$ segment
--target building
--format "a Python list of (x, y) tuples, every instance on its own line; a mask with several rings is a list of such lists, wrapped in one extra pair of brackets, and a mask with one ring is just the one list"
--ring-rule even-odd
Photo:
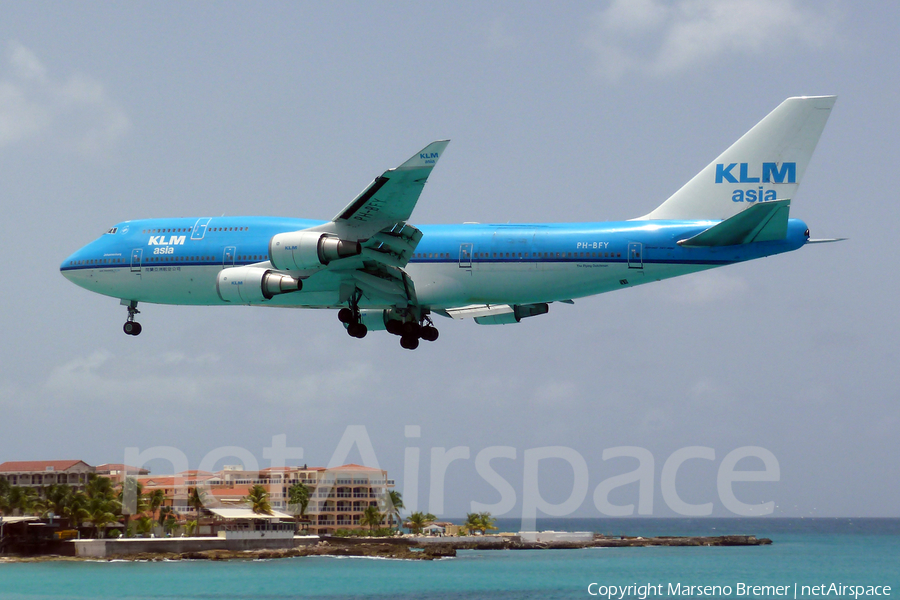
[[(382, 512), (391, 512), (386, 508), (385, 497), (394, 485), (384, 470), (350, 464), (331, 469), (319, 467), (281, 467), (250, 471), (246, 470), (240, 465), (227, 465), (219, 472), (188, 471), (169, 476), (137, 476), (145, 494), (161, 489), (165, 498), (163, 505), (190, 519), (199, 519), (208, 514), (208, 509), (241, 506), (253, 485), (262, 485), (267, 492), (272, 509), (294, 514), (298, 513), (300, 508), (289, 503), (290, 487), (301, 482), (308, 488), (310, 500), (302, 520), (309, 533), (328, 534), (340, 529), (361, 529), (360, 520), (367, 507), (376, 506)], [(196, 488), (204, 504), (200, 514), (188, 503)]]
[(80, 460), (57, 460), (55, 461), (10, 461), (0, 464), (0, 478), (5, 479), (11, 486), (30, 487), (37, 488), (57, 484), (66, 484), (74, 488), (83, 490), (88, 481), (88, 474), (97, 472), (95, 468)]
[(126, 475), (149, 475), (149, 469), (134, 467), (118, 463), (111, 463), (96, 466), (96, 474), (119, 480)]

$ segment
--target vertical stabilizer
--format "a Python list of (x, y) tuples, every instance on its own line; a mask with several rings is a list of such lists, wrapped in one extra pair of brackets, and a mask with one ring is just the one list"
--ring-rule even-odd
[(724, 220), (741, 212), (756, 203), (795, 197), (796, 191), (836, 100), (836, 96), (788, 98), (748, 132), (656, 209), (640, 219), (703, 220)]

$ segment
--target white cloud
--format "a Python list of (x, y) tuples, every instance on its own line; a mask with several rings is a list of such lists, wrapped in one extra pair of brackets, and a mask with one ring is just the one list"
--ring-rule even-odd
[(9, 42), (8, 47), (8, 71), (0, 80), (0, 149), (22, 143), (47, 141), (67, 151), (91, 158), (107, 155), (130, 128), (130, 121), (124, 110), (110, 98), (102, 84), (85, 75), (73, 74), (64, 80), (54, 79), (32, 51), (17, 42)]
[(615, 81), (627, 73), (635, 72), (656, 76), (672, 75), (714, 62), (728, 55), (761, 56), (778, 52), (789, 46), (820, 47), (834, 39), (837, 16), (830, 3), (819, 3), (805, 6), (796, 0), (677, 0), (673, 2), (660, 0), (613, 0), (607, 8), (595, 14), (586, 45), (596, 54), (600, 74)]
[(326, 367), (305, 372), (290, 370), (276, 372), (251, 369), (230, 369), (227, 358), (213, 353), (192, 356), (182, 351), (164, 352), (154, 356), (145, 356), (140, 353), (119, 357), (103, 348), (50, 369), (46, 379), (29, 390), (0, 390), (0, 407), (21, 402), (25, 397), (57, 407), (85, 405), (100, 411), (116, 407), (153, 407), (180, 412), (200, 412), (211, 407), (222, 408), (237, 404), (252, 403), (255, 407), (268, 406), (275, 410), (302, 410), (305, 415), (330, 423), (343, 407), (379, 383), (381, 379), (370, 363), (352, 360), (337, 362)]

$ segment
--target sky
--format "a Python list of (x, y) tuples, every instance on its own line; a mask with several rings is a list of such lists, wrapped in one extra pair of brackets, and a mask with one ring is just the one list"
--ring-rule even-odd
[[(0, 460), (80, 459), (94, 465), (144, 454), (155, 474), (172, 472), (162, 456), (183, 457), (192, 468), (271, 463), (284, 454), (289, 464), (365, 463), (385, 469), (414, 507), (452, 518), (486, 506), (497, 516), (606, 516), (612, 506), (658, 517), (683, 516), (685, 503), (720, 517), (735, 515), (727, 495), (782, 517), (900, 516), (900, 407), (897, 381), (898, 255), (893, 243), (898, 215), (895, 187), (900, 81), (896, 43), (900, 5), (890, 2), (771, 0), (619, 0), (548, 5), (537, 2), (4, 3), (0, 31), (0, 193), (4, 286), (0, 314)], [(124, 336), (125, 307), (68, 283), (58, 272), (64, 258), (121, 220), (255, 214), (328, 220), (385, 169), (398, 165), (434, 139), (452, 139), (413, 212), (412, 224), (602, 221), (647, 214), (788, 96), (838, 94), (839, 98), (791, 208), (818, 237), (848, 237), (845, 241), (576, 301), (519, 324), (493, 327), (439, 319), (440, 340), (410, 353), (385, 333), (350, 339), (330, 311), (141, 305), (142, 336)], [(723, 471), (741, 455), (736, 483), (723, 482)]]

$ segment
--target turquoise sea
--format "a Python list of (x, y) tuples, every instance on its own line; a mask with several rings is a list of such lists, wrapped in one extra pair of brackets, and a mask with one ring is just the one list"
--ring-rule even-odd
[[(750, 598), (791, 598), (795, 597), (816, 598), (820, 596), (855, 598), (855, 593), (841, 586), (863, 586), (863, 591), (889, 593), (878, 598), (900, 596), (900, 519), (756, 519), (549, 519), (537, 522), (540, 529), (575, 530), (632, 535), (710, 535), (746, 533), (773, 539), (772, 546), (723, 548), (714, 547), (507, 551), (462, 551), (457, 558), (437, 561), (411, 561), (314, 557), (264, 561), (132, 563), (128, 562), (64, 562), (0, 564), (0, 599), (9, 600), (72, 598), (180, 599), (375, 598), (468, 600), (485, 598), (546, 599), (590, 598), (604, 586), (655, 585), (651, 598), (685, 596), (686, 586), (722, 586), (701, 597)], [(739, 586), (786, 586), (784, 594), (757, 592)], [(501, 530), (518, 530), (518, 522), (500, 519)], [(626, 589), (623, 598), (641, 598), (640, 588)], [(681, 584), (679, 595), (671, 592), (670, 585)], [(814, 596), (811, 586), (825, 586)], [(866, 586), (891, 586), (890, 591)]]

